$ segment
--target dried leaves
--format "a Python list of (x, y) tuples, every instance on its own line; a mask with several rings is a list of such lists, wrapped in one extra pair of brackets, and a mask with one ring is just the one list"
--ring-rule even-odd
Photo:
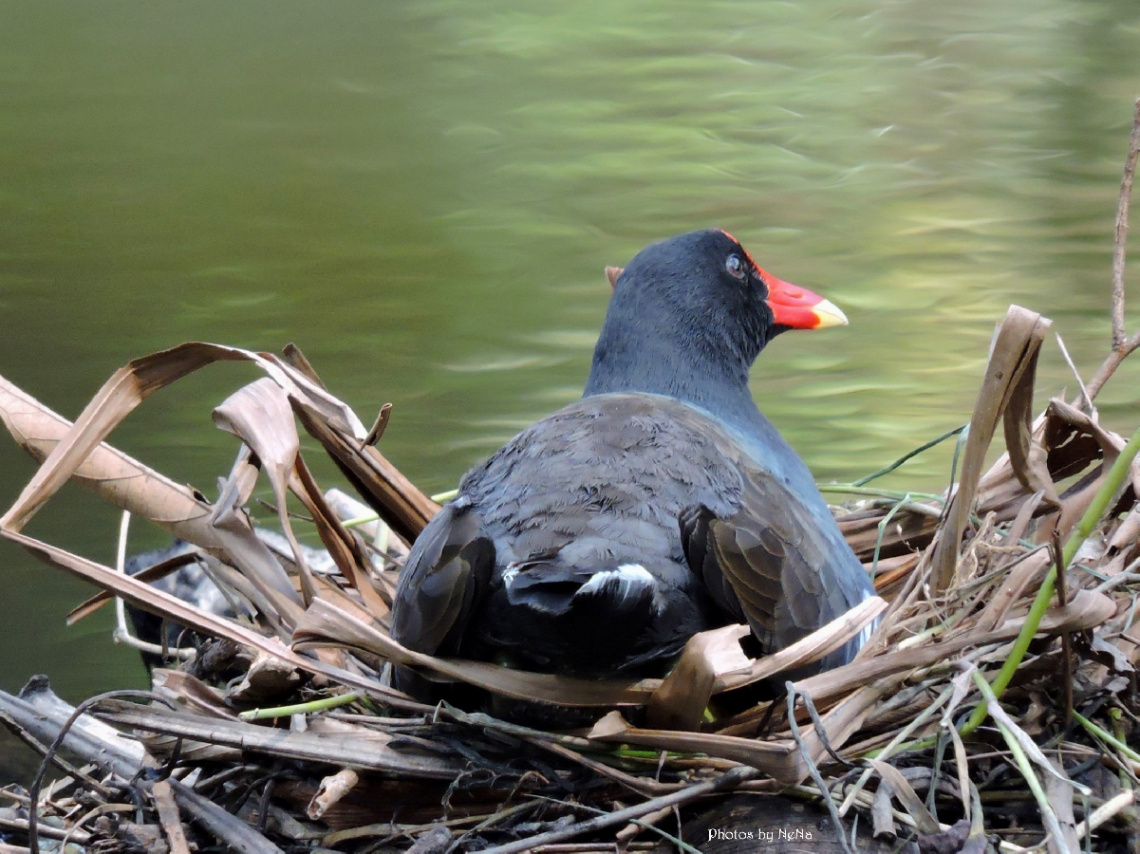
[[(1055, 667), (1057, 635), (1083, 639), (1062, 649), (1077, 656), (1077, 701), (1134, 674), (1140, 642), (1128, 605), (1140, 548), (1140, 512), (1135, 505), (1136, 469), (1123, 493), (1105, 494), (1106, 473), (1125, 445), (1091, 414), (1056, 399), (1036, 421), (1031, 418), (1034, 366), (1049, 321), (1014, 306), (998, 331), (966, 445), (961, 480), (941, 518), (935, 504), (862, 507), (839, 520), (859, 553), (879, 564), (881, 587), (899, 591), (889, 605), (877, 596), (779, 654), (751, 662), (739, 646), (746, 627), (730, 627), (694, 637), (666, 680), (580, 680), (416, 653), (393, 642), (387, 630), (393, 578), (390, 553), (341, 523), (343, 500), (320, 491), (301, 455), (297, 423), (319, 440), (404, 550), (437, 508), (368, 445), (382, 430), (366, 431), (353, 412), (328, 392), (299, 352), (283, 358), (206, 344), (191, 344), (136, 360), (114, 375), (73, 426), (0, 379), (0, 416), (21, 445), (44, 464), (0, 523), (0, 532), (51, 563), (179, 624), (250, 650), (243, 677), (223, 694), (185, 672), (156, 671), (156, 686), (179, 706), (176, 710), (119, 703), (102, 707), (101, 717), (140, 734), (156, 758), (178, 754), (195, 763), (285, 758), (311, 766), (319, 779), (303, 798), (308, 821), (331, 821), (356, 807), (377, 771), (400, 781), (406, 794), (446, 782), (453, 789), (476, 768), (495, 768), (504, 743), (540, 749), (628, 792), (669, 788), (633, 808), (632, 816), (669, 814), (668, 806), (761, 776), (791, 785), (888, 743), (902, 750), (897, 723), (910, 721), (907, 739), (950, 734), (957, 776), (953, 789), (961, 821), (952, 827), (929, 812), (916, 788), (935, 785), (932, 774), (905, 776), (883, 755), (867, 763), (868, 773), (839, 810), (865, 806), (883, 827), (910, 826), (927, 838), (980, 846), (983, 818), (971, 769), (977, 761), (952, 725), (955, 711), (978, 697), (978, 687), (954, 676), (957, 667), (975, 673), (1005, 661), (1021, 633), (1039, 638), (1038, 660)], [(149, 583), (170, 566), (132, 578), (28, 536), (21, 530), (69, 477), (196, 545), (214, 577), (249, 617), (226, 618), (178, 600)], [(215, 502), (170, 481), (105, 443), (115, 425), (155, 390), (219, 359), (251, 361), (267, 375), (232, 394), (214, 413), (214, 423), (240, 440), (239, 452)], [(381, 675), (385, 662), (415, 667), (434, 679), (476, 687), (499, 699), (597, 711), (586, 735), (558, 735), (441, 709), (434, 712), (391, 689)], [(996, 696), (985, 706), (1007, 739), (1010, 763), (1037, 794), (1055, 831), (1071, 842), (1094, 826), (1092, 818), (1077, 826), (1054, 764)], [(402, 715), (388, 720), (361, 714), (339, 722), (309, 714), (308, 731), (288, 732), (236, 719), (230, 707), (290, 700), (299, 690), (327, 694), (338, 684), (357, 690), (347, 701), (379, 704)], [(722, 696), (819, 659), (887, 610), (873, 641), (855, 662), (795, 684), (806, 706), (764, 702), (709, 717)], [(1068, 567), (1065, 599), (1040, 615), (1029, 604), (1054, 562), (1048, 543), (1070, 534), (1091, 508), (1115, 508), (1094, 542), (1097, 573)], [(263, 472), (272, 490), (284, 554), (269, 547), (244, 508)], [(317, 567), (295, 532), (297, 504), (307, 513), (336, 570)], [(182, 793), (152, 790), (159, 824), (171, 829)], [(556, 783), (543, 772), (508, 773), (516, 789), (536, 792)], [(1000, 421), (1008, 452), (983, 475), (981, 463)], [(493, 785), (478, 784), (472, 809), (493, 811), (506, 802)], [(618, 822), (616, 806), (606, 822), (588, 821), (543, 836), (562, 839)], [(630, 746), (654, 751), (650, 767), (639, 767)], [(611, 766), (634, 762), (633, 772)]]
[(1037, 359), (1045, 332), (1051, 323), (1035, 313), (1012, 305), (994, 338), (986, 371), (971, 421), (961, 467), (961, 477), (947, 510), (948, 518), (931, 559), (933, 569), (931, 580), (935, 593), (945, 592), (952, 583), (957, 562), (957, 548), (970, 513), (981, 474), (985, 454), (1000, 419), (1004, 422), (1010, 468), (1020, 484), (1031, 492), (1041, 489), (1052, 507), (1058, 503), (1054, 485), (1041, 463), (1040, 454), (1031, 450), (1029, 427)]

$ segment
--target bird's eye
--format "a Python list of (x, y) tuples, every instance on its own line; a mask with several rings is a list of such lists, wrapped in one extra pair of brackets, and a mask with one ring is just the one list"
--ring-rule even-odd
[(730, 254), (726, 260), (725, 267), (727, 272), (736, 278), (743, 279), (746, 274), (745, 266), (740, 257), (735, 254)]

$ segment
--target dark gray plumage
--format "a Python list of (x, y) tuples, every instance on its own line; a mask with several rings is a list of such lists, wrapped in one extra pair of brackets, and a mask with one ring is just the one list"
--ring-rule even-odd
[[(392, 637), (421, 652), (501, 661), (515, 666), (589, 675), (662, 671), (693, 633), (730, 622), (747, 621), (765, 652), (782, 648), (849, 609), (873, 592), (864, 569), (846, 545), (804, 465), (755, 406), (748, 387), (749, 366), (770, 339), (787, 328), (810, 328), (845, 321), (837, 309), (817, 296), (768, 275), (726, 232), (712, 230), (675, 237), (644, 249), (618, 278), (583, 399), (526, 429), (463, 479), (458, 498), (430, 523), (415, 544), (400, 579), (393, 610)], [(823, 662), (832, 667), (852, 657), (867, 633)]]

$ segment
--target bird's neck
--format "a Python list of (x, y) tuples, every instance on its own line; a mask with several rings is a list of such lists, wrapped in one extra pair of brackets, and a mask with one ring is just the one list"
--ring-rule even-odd
[(593, 363), (583, 397), (612, 393), (650, 393), (671, 397), (699, 408), (718, 419), (735, 434), (743, 449), (765, 470), (776, 476), (804, 496), (817, 495), (812, 507), (823, 513), (827, 512), (806, 466), (756, 405), (748, 384), (749, 362), (742, 360), (727, 364), (723, 356), (715, 357), (703, 347), (680, 347), (666, 336), (641, 336), (634, 347), (628, 343), (635, 336), (621, 335), (609, 336), (604, 329), (594, 353)]
[(624, 392), (643, 392), (668, 396), (699, 407), (725, 422), (746, 432), (753, 432), (758, 424), (766, 422), (754, 402), (748, 384), (748, 364), (743, 358), (738, 361), (727, 361), (708, 348), (688, 342), (688, 346), (679, 347), (664, 336), (640, 337), (636, 344), (630, 344), (630, 336), (607, 336), (604, 331), (595, 350), (591, 371), (583, 396)]

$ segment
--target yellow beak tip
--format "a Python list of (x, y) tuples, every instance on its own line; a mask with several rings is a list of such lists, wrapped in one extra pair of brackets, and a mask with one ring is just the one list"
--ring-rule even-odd
[(811, 308), (814, 314), (818, 317), (819, 321), (817, 329), (848, 325), (848, 319), (844, 313), (836, 306), (828, 300), (825, 299)]

